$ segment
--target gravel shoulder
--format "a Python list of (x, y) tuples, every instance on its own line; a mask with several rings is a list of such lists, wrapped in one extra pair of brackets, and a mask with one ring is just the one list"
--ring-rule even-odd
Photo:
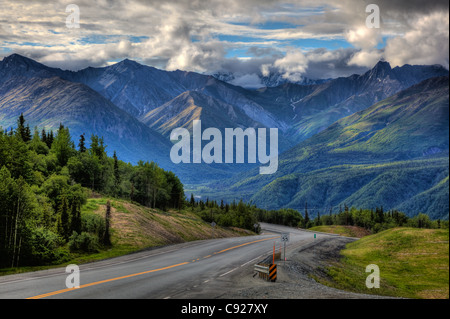
[[(240, 269), (233, 274), (229, 279), (228, 289), (222, 286), (222, 291), (215, 294), (215, 298), (226, 299), (338, 299), (371, 299), (388, 298), (388, 297), (365, 294), (354, 293), (336, 289), (321, 284), (312, 279), (311, 275), (322, 277), (327, 276), (323, 269), (328, 266), (331, 262), (340, 260), (340, 250), (344, 248), (346, 244), (355, 240), (351, 238), (336, 236), (331, 236), (304, 243), (295, 245), (287, 246), (286, 253), (287, 261), (277, 261), (277, 281), (274, 283), (268, 282), (258, 277), (253, 269), (253, 263)], [(214, 295), (209, 294), (209, 299)]]

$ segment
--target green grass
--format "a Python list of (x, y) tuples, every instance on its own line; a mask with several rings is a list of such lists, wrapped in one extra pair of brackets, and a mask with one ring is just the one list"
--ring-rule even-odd
[[(342, 257), (340, 262), (328, 268), (329, 279), (315, 278), (324, 284), (341, 289), (362, 293), (411, 298), (440, 299), (449, 299), (449, 229), (435, 229), (394, 228), (372, 235), (363, 238), (347, 245), (346, 249), (341, 251)], [(365, 270), (369, 264), (377, 264), (380, 270), (380, 288), (367, 289), (365, 282), (368, 275)]]

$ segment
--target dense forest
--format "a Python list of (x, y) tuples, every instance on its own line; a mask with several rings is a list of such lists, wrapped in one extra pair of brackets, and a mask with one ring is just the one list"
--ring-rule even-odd
[(26, 265), (41, 265), (65, 260), (70, 251), (85, 250), (93, 246), (108, 245), (109, 240), (108, 218), (82, 218), (81, 207), (90, 195), (97, 193), (107, 196), (125, 198), (149, 207), (162, 209), (179, 208), (184, 204), (184, 192), (182, 183), (172, 172), (163, 170), (155, 163), (142, 161), (134, 165), (120, 161), (115, 152), (112, 158), (107, 155), (103, 139), (93, 134), (88, 142), (84, 135), (79, 136), (77, 148), (68, 129), (62, 123), (56, 132), (35, 128), (33, 134), (22, 114), (17, 121), (17, 128), (6, 131), (0, 129), (0, 267), (14, 267)]

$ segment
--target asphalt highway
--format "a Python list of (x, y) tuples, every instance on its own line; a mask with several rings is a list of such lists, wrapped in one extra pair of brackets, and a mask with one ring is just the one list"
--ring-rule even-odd
[[(263, 233), (257, 236), (226, 238), (197, 241), (163, 247), (97, 262), (79, 265), (79, 288), (67, 288), (66, 279), (74, 274), (66, 273), (65, 267), (0, 277), (0, 299), (12, 299), (48, 299), (52, 298), (87, 299), (142, 299), (146, 298), (155, 299), (182, 298), (189, 297), (188, 287), (197, 287), (201, 285), (213, 285), (223, 283), (235, 271), (247, 265), (254, 264), (272, 253), (274, 242), (279, 248), (281, 234), (289, 232), (289, 245), (297, 245), (312, 241), (313, 233), (276, 225), (262, 224)], [(317, 238), (329, 236), (324, 234), (317, 234)]]

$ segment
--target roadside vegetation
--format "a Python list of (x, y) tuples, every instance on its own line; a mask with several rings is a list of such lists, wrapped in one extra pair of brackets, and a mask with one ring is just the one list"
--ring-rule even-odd
[(57, 132), (34, 129), (33, 134), (21, 115), (17, 122), (17, 128), (6, 131), (0, 130), (0, 268), (58, 264), (71, 259), (74, 254), (95, 252), (102, 248), (106, 249), (111, 245), (109, 216), (87, 215), (84, 211), (93, 204), (87, 199), (97, 193), (114, 198), (120, 198), (132, 201), (144, 206), (163, 210), (180, 209), (184, 201), (184, 189), (178, 178), (171, 172), (161, 169), (156, 163), (143, 162), (133, 165), (119, 161), (115, 152), (113, 157), (106, 156), (106, 148), (101, 137), (91, 135), (89, 143), (84, 135), (79, 136), (78, 148), (75, 146), (68, 128), (61, 124)]

